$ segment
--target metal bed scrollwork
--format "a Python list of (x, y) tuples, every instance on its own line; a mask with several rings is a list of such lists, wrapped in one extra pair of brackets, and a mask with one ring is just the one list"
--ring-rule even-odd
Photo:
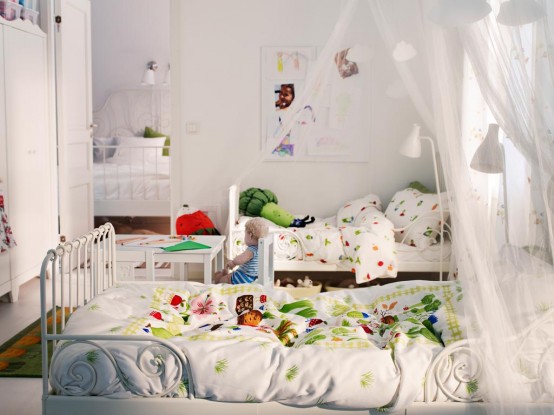
[[(72, 241), (61, 244), (47, 253), (41, 269), (41, 314), (43, 385), (43, 415), (68, 413), (136, 415), (156, 412), (172, 415), (187, 413), (216, 414), (225, 412), (247, 414), (269, 413), (314, 414), (345, 413), (325, 406), (296, 407), (275, 402), (219, 402), (196, 397), (197, 384), (188, 353), (170, 340), (147, 335), (82, 335), (64, 333), (67, 318), (77, 311), (90, 306), (94, 297), (107, 293), (110, 288), (117, 287), (115, 237), (113, 226), (108, 223)], [(479, 408), (486, 394), (486, 388), (475, 388), (481, 381), (482, 360), (463, 338), (446, 346), (434, 357), (428, 367), (420, 399), (408, 407), (405, 413), (423, 413), (431, 409), (444, 413), (472, 413), (472, 407)], [(114, 371), (114, 380), (124, 392), (116, 399), (93, 395), (97, 375), (96, 358), (71, 363), (66, 373), (56, 373), (56, 366), (69, 349), (84, 347), (91, 353), (103, 356)], [(532, 382), (541, 382), (541, 367), (554, 359), (554, 334), (550, 327), (543, 327), (541, 320), (531, 325), (515, 341), (519, 342), (521, 355), (528, 353), (526, 342), (539, 336), (544, 344), (534, 358), (538, 363), (536, 377)], [(141, 344), (133, 364), (146, 378), (153, 379), (169, 375), (170, 380), (159, 389), (146, 393), (138, 389), (128, 374), (128, 368), (118, 364), (117, 347), (128, 342)], [(47, 325), (48, 311), (59, 314), (59, 324)], [(346, 413), (367, 413), (367, 409), (353, 409)], [(53, 347), (52, 362), (48, 360), (48, 347)], [(181, 386), (184, 392), (178, 397), (173, 392)], [(66, 379), (62, 382), (63, 377), (71, 377), (70, 388)]]

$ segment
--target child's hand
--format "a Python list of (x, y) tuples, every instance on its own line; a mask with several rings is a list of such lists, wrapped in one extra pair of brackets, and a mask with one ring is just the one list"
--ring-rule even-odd
[(225, 267), (230, 270), (231, 268), (232, 270), (235, 266), (235, 262), (234, 264), (233, 260), (230, 260), (226, 263)]

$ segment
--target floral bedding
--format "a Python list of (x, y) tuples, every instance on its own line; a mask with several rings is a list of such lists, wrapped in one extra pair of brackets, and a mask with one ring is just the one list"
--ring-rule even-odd
[[(191, 363), (193, 379), (184, 378), (174, 396), (183, 396), (189, 383), (194, 382), (196, 397), (232, 402), (257, 402), (274, 401), (295, 405), (323, 405), (330, 408), (379, 408), (384, 411), (394, 411), (422, 398), (421, 392), (427, 369), (435, 355), (447, 345), (466, 336), (460, 305), (462, 290), (457, 282), (412, 281), (362, 289), (337, 291), (297, 300), (285, 293), (255, 284), (235, 285), (206, 285), (188, 282), (127, 284), (112, 288), (98, 296), (71, 316), (63, 334), (90, 334), (145, 335), (169, 340), (183, 350)], [(115, 397), (131, 396), (114, 377), (114, 370), (107, 358), (88, 344), (68, 349), (52, 368), (52, 374), (62, 379), (62, 385), (77, 388), (75, 379), (66, 374), (76, 361), (91, 361), (102, 375), (97, 379), (94, 394)], [(164, 379), (146, 376), (135, 367), (138, 345), (133, 343), (105, 344), (114, 355), (125, 376), (145, 394), (157, 394)], [(176, 371), (168, 359), (165, 377)]]
[[(270, 232), (275, 234), (275, 260), (295, 260), (316, 261), (327, 264), (336, 264), (341, 268), (355, 273), (357, 282), (362, 283), (379, 278), (396, 278), (398, 268), (393, 224), (385, 217), (379, 197), (371, 194), (349, 202), (339, 209), (336, 216), (325, 219), (319, 219), (304, 228), (284, 228), (269, 222)], [(247, 218), (241, 221), (231, 236), (233, 249), (229, 256), (234, 257), (245, 249), (244, 238), (244, 224)]]

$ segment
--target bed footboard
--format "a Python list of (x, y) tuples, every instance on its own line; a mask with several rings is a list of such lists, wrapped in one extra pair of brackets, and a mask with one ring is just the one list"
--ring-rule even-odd
[[(430, 403), (438, 400), (441, 395), (450, 401), (467, 403), (487, 401), (484, 354), (487, 347), (485, 339), (475, 340), (470, 344), (470, 340), (460, 340), (445, 347), (433, 360), (427, 371), (424, 394), (425, 402)], [(508, 364), (515, 368), (525, 380), (522, 384), (526, 385), (537, 397), (543, 395), (553, 397), (554, 393), (551, 371), (554, 366), (554, 327), (553, 322), (554, 308), (551, 308), (515, 336), (506, 340), (514, 352)]]
[[(51, 387), (59, 394), (71, 396), (82, 396), (90, 394), (98, 376), (94, 361), (75, 361), (63, 375), (72, 379), (71, 388), (63, 386), (59, 375), (55, 375), (51, 372), (62, 352), (74, 347), (80, 347), (84, 345), (96, 355), (101, 354), (108, 360), (116, 374), (116, 380), (126, 391), (135, 396), (146, 396), (139, 393), (117, 361), (112, 351), (116, 349), (118, 342), (133, 342), (140, 345), (136, 361), (136, 368), (143, 374), (149, 377), (165, 376), (168, 362), (172, 363), (171, 379), (165, 383), (162, 391), (147, 396), (154, 397), (167, 396), (179, 386), (183, 379), (189, 380), (186, 385), (188, 397), (192, 398), (194, 394), (190, 367), (186, 357), (180, 349), (168, 341), (150, 336), (133, 335), (129, 336), (113, 335), (67, 335), (63, 333), (67, 319), (77, 309), (84, 306), (93, 298), (116, 284), (115, 265), (116, 261), (115, 234), (113, 226), (107, 223), (76, 239), (59, 245), (54, 249), (49, 250), (42, 264), (40, 279), (41, 291), (41, 327), (42, 343), (43, 403), (49, 397)], [(48, 358), (49, 347), (53, 351), (51, 363)], [(52, 325), (48, 325), (48, 317), (51, 312)]]
[[(99, 160), (94, 163), (94, 188), (95, 212), (97, 216), (167, 216), (170, 212), (169, 200), (170, 176), (170, 158), (161, 156), (163, 150), (169, 150), (168, 146), (161, 147), (153, 144), (127, 145), (123, 147), (127, 153), (122, 156), (107, 158), (107, 154), (118, 151), (119, 145), (111, 145), (95, 144), (94, 149), (101, 155)], [(136, 138), (142, 140), (148, 141), (148, 139)]]
[[(189, 364), (182, 351), (169, 342), (149, 336), (111, 336), (57, 335), (56, 340), (60, 342), (53, 354), (50, 366), (55, 368), (58, 359), (68, 348), (86, 345), (88, 355), (96, 356), (100, 353), (108, 359), (117, 375), (115, 381), (133, 396), (150, 397), (162, 397), (171, 396), (179, 387), (184, 378), (188, 398), (194, 398), (193, 384)], [(100, 375), (100, 369), (94, 363), (94, 358), (89, 361), (77, 361), (72, 364), (67, 374), (55, 374), (50, 372), (48, 376), (50, 384), (58, 394), (66, 396), (90, 396)], [(162, 390), (156, 393), (143, 393), (133, 383), (123, 369), (118, 363), (114, 354), (110, 348), (116, 350), (118, 342), (131, 342), (129, 341), (145, 343), (140, 348), (136, 362), (137, 369), (147, 377), (162, 377), (166, 378), (168, 363), (171, 362), (171, 367), (176, 368), (175, 372), (171, 374), (171, 379), (162, 384)], [(62, 383), (62, 379), (68, 376), (72, 378), (71, 387), (67, 386), (67, 383)]]
[(425, 402), (429, 403), (437, 400), (440, 392), (450, 401), (468, 403), (482, 401), (483, 396), (478, 386), (482, 371), (482, 361), (480, 356), (476, 354), (474, 349), (470, 348), (467, 340), (462, 340), (445, 347), (435, 358), (429, 367), (427, 373), (424, 392), (424, 396)]

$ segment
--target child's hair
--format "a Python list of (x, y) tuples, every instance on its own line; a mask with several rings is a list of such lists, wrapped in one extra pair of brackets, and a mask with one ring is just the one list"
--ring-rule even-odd
[(266, 222), (263, 218), (258, 217), (250, 219), (246, 222), (245, 227), (245, 231), (249, 233), (257, 240), (263, 238), (267, 235), (268, 231), (268, 227)]

